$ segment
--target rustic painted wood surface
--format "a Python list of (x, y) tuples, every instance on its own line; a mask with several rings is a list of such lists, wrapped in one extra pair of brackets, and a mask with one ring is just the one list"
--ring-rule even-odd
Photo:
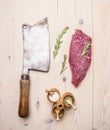
[(93, 27), (94, 47), (94, 78), (93, 83), (94, 81), (93, 90), (94, 91), (93, 98), (93, 126), (94, 130), (110, 130), (110, 100), (109, 102), (110, 94), (110, 55), (110, 14), (109, 16), (110, 8), (110, 1), (108, 0), (103, 1), (103, 0), (100, 1), (100, 2), (97, 0), (93, 2), (93, 15), (94, 13), (93, 22)]
[[(68, 130), (110, 130), (110, 125), (109, 121), (110, 113), (110, 105), (109, 101), (110, 93), (110, 85), (109, 81), (110, 73), (109, 74), (110, 68), (110, 51), (109, 53), (110, 45), (109, 35), (110, 31), (110, 20), (109, 16), (110, 8), (110, 0), (67, 0), (28, 0), (0, 0), (0, 62), (0, 126), (0, 130), (62, 130), (60, 129)], [(44, 73), (31, 71), (30, 74), (31, 78), (30, 99), (30, 114), (28, 118), (23, 119), (18, 117), (19, 91), (19, 83), (20, 77), (22, 70), (23, 46), (21, 24), (26, 23), (33, 24), (47, 16), (49, 21), (50, 36), (51, 58), (51, 62), (50, 69), (49, 73)], [(78, 27), (93, 38), (93, 52), (92, 63), (86, 77), (78, 88), (75, 88), (71, 83), (71, 73), (69, 67), (60, 77), (59, 73), (61, 68), (61, 62), (63, 58), (64, 53), (68, 54), (71, 36)], [(51, 114), (51, 105), (48, 101), (46, 97), (45, 89), (50, 89), (48, 88), (55, 87), (59, 89), (62, 94), (67, 91), (69, 91), (73, 93), (76, 99), (77, 111), (74, 112), (72, 109), (65, 112), (64, 118), (58, 122), (55, 119)], [(55, 40), (58, 34), (67, 24), (71, 28), (64, 37), (64, 43), (55, 61), (54, 59), (53, 61), (52, 52), (54, 48)], [(67, 81), (62, 81), (64, 77)]]

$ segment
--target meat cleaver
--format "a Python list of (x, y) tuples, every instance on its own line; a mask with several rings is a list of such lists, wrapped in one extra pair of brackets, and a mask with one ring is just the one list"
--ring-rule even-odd
[(18, 113), (20, 117), (27, 117), (29, 113), (29, 93), (30, 83), (29, 70), (36, 70), (44, 72), (48, 72), (49, 70), (50, 59), (49, 52), (49, 34), (48, 23), (48, 19), (46, 18), (44, 18), (36, 24), (32, 26), (28, 25), (29, 24), (24, 24), (22, 25), (23, 41), (24, 44), (23, 49), (23, 69), (20, 82), (20, 95), (19, 108)]

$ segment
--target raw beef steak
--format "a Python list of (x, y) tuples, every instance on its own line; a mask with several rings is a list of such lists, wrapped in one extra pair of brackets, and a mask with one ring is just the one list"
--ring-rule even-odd
[(78, 28), (76, 31), (75, 29), (75, 33), (72, 37), (70, 48), (69, 57), (69, 62), (72, 74), (72, 83), (77, 87), (84, 78), (89, 67), (91, 63), (91, 45), (92, 39), (87, 35), (80, 30)]

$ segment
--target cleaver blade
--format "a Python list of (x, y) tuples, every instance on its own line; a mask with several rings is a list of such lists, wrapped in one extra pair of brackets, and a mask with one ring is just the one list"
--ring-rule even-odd
[(23, 40), (23, 68), (20, 83), (20, 97), (19, 108), (18, 113), (20, 117), (27, 117), (29, 112), (29, 89), (30, 85), (29, 70), (35, 70), (39, 71), (48, 72), (49, 70), (50, 61), (49, 46), (49, 35), (48, 20), (49, 19), (45, 18), (43, 19), (37, 23), (35, 25), (31, 26), (27, 24), (23, 24), (22, 26)]
[(22, 28), (23, 32), (24, 49), (23, 67), (23, 74), (28, 74), (28, 70), (33, 70), (44, 71), (48, 71), (49, 69), (49, 61), (50, 63), (49, 56), (49, 37), (48, 22), (47, 18), (46, 18), (42, 20), (33, 26), (27, 25), (28, 24), (23, 24)]

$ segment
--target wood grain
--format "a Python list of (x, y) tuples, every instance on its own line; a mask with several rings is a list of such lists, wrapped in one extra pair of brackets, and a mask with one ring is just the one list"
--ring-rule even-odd
[[(109, 58), (110, 54), (109, 50), (110, 48), (109, 40), (110, 28), (110, 20), (109, 16), (110, 8), (110, 4), (109, 0), (102, 1), (96, 0), (53, 0), (55, 1), (49, 0), (0, 0), (0, 55), (0, 74), (0, 130), (37, 130), (35, 129), (44, 130), (58, 130), (65, 129), (74, 130), (110, 130), (110, 125), (109, 121), (110, 113), (110, 106), (109, 102), (110, 92), (110, 85), (109, 81), (110, 73), (110, 62)], [(28, 118), (23, 119), (18, 117), (19, 95), (20, 92), (19, 87), (19, 81), (22, 70), (23, 48), (22, 34), (21, 25), (25, 23), (33, 24), (45, 17), (48, 17), (49, 22), (50, 36), (51, 60), (50, 69), (49, 73), (36, 72), (32, 71), (30, 73), (31, 82), (30, 89), (30, 114)], [(69, 51), (69, 47), (72, 35), (77, 28), (81, 29), (93, 38), (93, 57), (92, 63), (86, 77), (77, 89), (71, 84), (71, 72), (68, 64), (67, 63), (68, 68), (61, 76), (59, 75), (64, 54), (66, 53), (68, 55)], [(65, 92), (70, 91), (75, 97), (76, 101), (77, 111), (69, 110), (65, 111), (64, 118), (58, 122), (54, 118), (51, 113), (52, 104), (48, 102), (45, 91), (45, 89), (49, 89), (55, 87), (59, 89), (62, 95)], [(54, 61), (52, 55), (54, 47), (55, 41), (58, 34), (65, 26), (69, 26), (70, 28), (63, 38), (64, 43), (60, 49), (59, 54)]]
[(28, 117), (29, 111), (29, 94), (30, 82), (29, 78), (28, 80), (26, 79), (24, 80), (20, 80), (20, 98), (19, 105), (18, 114), (19, 116), (25, 118), (23, 117)]
[(94, 17), (93, 22), (94, 32), (93, 30), (94, 38), (94, 85), (93, 106), (93, 129), (98, 130), (110, 130), (110, 118), (109, 120), (110, 114), (110, 100), (109, 102), (110, 94), (110, 79), (109, 81), (110, 75), (110, 50), (109, 52), (110, 48), (110, 19), (109, 15), (110, 9), (110, 1), (108, 0), (104, 1), (102, 0), (99, 2), (98, 0), (94, 0), (93, 7), (93, 15)]

